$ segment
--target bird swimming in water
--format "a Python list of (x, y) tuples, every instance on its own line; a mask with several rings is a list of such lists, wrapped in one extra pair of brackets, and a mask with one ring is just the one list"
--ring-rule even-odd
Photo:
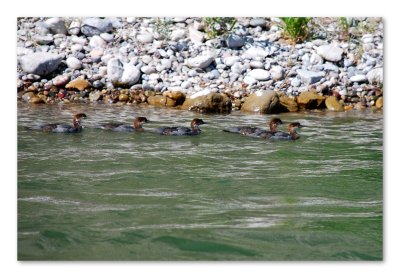
[(64, 124), (60, 123), (46, 124), (41, 125), (37, 128), (33, 128), (40, 130), (44, 132), (55, 133), (77, 133), (82, 131), (82, 126), (81, 124), (82, 118), (87, 118), (86, 114), (82, 113), (77, 113), (73, 118), (73, 125)]
[(282, 121), (278, 118), (272, 118), (269, 123), (269, 132), (268, 130), (256, 127), (242, 126), (233, 127), (225, 129), (222, 131), (233, 133), (238, 133), (242, 135), (251, 137), (268, 138), (277, 132), (277, 127), (282, 124)]
[(156, 132), (162, 135), (172, 135), (177, 136), (186, 135), (190, 136), (197, 135), (201, 133), (199, 126), (203, 124), (207, 124), (201, 119), (196, 118), (191, 121), (191, 127), (173, 126), (175, 127), (162, 127), (157, 129)]
[(128, 125), (120, 123), (108, 123), (100, 125), (96, 127), (104, 130), (108, 130), (120, 132), (133, 132), (142, 131), (144, 130), (142, 126), (144, 122), (145, 123), (149, 122), (149, 120), (145, 117), (136, 117), (133, 122), (132, 125)]

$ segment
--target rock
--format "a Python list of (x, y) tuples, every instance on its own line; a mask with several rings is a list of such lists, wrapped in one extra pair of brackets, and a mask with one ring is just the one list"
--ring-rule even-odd
[(68, 33), (71, 35), (78, 35), (80, 33), (81, 25), (80, 21), (75, 20), (73, 21), (72, 21), (68, 29)]
[(330, 71), (334, 72), (339, 73), (339, 67), (330, 63), (327, 63), (323, 65), (324, 67), (324, 71), (330, 72)]
[(34, 40), (37, 44), (42, 45), (49, 45), (53, 43), (54, 41), (53, 37), (50, 35), (43, 36), (37, 35), (36, 34), (33, 38), (33, 42)]
[(82, 68), (82, 64), (80, 60), (74, 57), (69, 57), (66, 59), (66, 63), (69, 68), (78, 70)]
[(379, 97), (376, 101), (375, 106), (377, 107), (375, 108), (381, 109), (383, 106), (383, 97)]
[(106, 33), (102, 33), (101, 35), (100, 33), (100, 37), (105, 41), (108, 42), (112, 42), (114, 39), (114, 35), (112, 34)]
[(153, 106), (160, 107), (172, 107), (176, 106), (176, 102), (172, 99), (161, 95), (156, 95), (154, 96), (149, 96), (147, 99), (148, 104)]
[(329, 45), (322, 45), (317, 48), (317, 54), (324, 58), (326, 60), (333, 62), (337, 62), (341, 60), (342, 58), (343, 53), (343, 49), (335, 45), (331, 44)]
[(255, 27), (259, 26), (263, 28), (267, 27), (266, 26), (266, 20), (263, 18), (252, 18), (249, 23), (252, 27)]
[(36, 74), (41, 76), (45, 76), (51, 73), (57, 69), (62, 60), (62, 57), (56, 54), (50, 53), (39, 52), (35, 53), (22, 56), (19, 60), (22, 70), (27, 73), (31, 73)]
[(282, 67), (280, 66), (276, 66), (272, 67), (270, 71), (269, 71), (273, 80), (278, 81), (278, 80), (282, 80), (284, 76), (284, 71)]
[(254, 78), (254, 77), (247, 75), (246, 75), (243, 80), (244, 83), (250, 85), (250, 86), (257, 83), (257, 79)]
[(35, 96), (31, 98), (30, 98), (28, 102), (34, 104), (44, 104), (45, 102), (42, 98)]
[(251, 47), (242, 54), (242, 57), (246, 59), (252, 59), (261, 58), (263, 59), (269, 55), (270, 53), (263, 48), (259, 47)]
[(363, 83), (368, 81), (367, 76), (363, 74), (356, 74), (358, 75), (351, 76), (350, 79), (351, 82)]
[(136, 39), (140, 42), (144, 44), (150, 43), (152, 42), (154, 38), (152, 34), (148, 32), (141, 32), (143, 33), (139, 33), (136, 37)]
[(276, 92), (270, 91), (258, 91), (254, 93), (253, 93), (248, 97), (245, 100), (241, 107), (241, 111), (261, 113), (265, 113), (269, 114), (271, 113), (275, 113), (279, 111), (279, 98)]
[(325, 104), (328, 110), (337, 112), (341, 112), (345, 111), (344, 106), (338, 101), (336, 97), (332, 96), (330, 96), (325, 99)]
[(156, 72), (156, 69), (155, 68), (151, 66), (146, 65), (142, 67), (140, 68), (142, 69), (140, 69), (143, 73), (148, 74), (148, 75)]
[(26, 102), (27, 102), (34, 97), (35, 97), (35, 94), (32, 92), (28, 92), (24, 94), (23, 93), (22, 100)]
[(297, 98), (297, 103), (300, 109), (312, 109), (321, 108), (323, 103), (324, 103), (325, 98), (322, 96), (316, 93), (317, 92), (305, 91), (307, 92), (302, 92)]
[(250, 62), (250, 67), (254, 69), (264, 69), (264, 63), (260, 61), (259, 61), (254, 60)]
[(87, 18), (82, 22), (81, 27), (81, 31), (84, 35), (89, 36), (100, 35), (101, 33), (105, 33), (110, 32), (113, 28), (112, 23), (108, 19), (92, 18)]
[(186, 99), (185, 100), (180, 109), (195, 111), (199, 112), (214, 113), (218, 112), (219, 113), (226, 113), (231, 111), (232, 107), (232, 103), (229, 97), (222, 93), (216, 93), (212, 92), (208, 89), (199, 92)]
[(55, 18), (51, 18), (45, 21), (45, 25), (46, 24), (49, 31), (53, 34), (67, 34), (67, 29), (65, 25), (65, 21), (63, 18), (53, 17)]
[(245, 45), (245, 41), (240, 36), (236, 35), (229, 35), (226, 41), (228, 47), (231, 48), (239, 48)]
[(98, 91), (96, 92), (91, 92), (89, 95), (89, 100), (93, 102), (95, 102), (101, 99), (102, 98), (102, 94)]
[(99, 36), (98, 35), (94, 35), (90, 40), (89, 45), (91, 47), (94, 49), (102, 49), (106, 47), (107, 45), (105, 41)]
[(83, 46), (80, 44), (75, 44), (71, 46), (71, 51), (74, 52), (79, 52), (83, 50)]
[(205, 40), (205, 33), (202, 32), (197, 30), (193, 27), (189, 27), (189, 36), (190, 40), (194, 43), (203, 43)]
[(87, 80), (79, 78), (78, 78), (69, 82), (65, 87), (66, 88), (75, 89), (79, 89), (77, 90), (82, 91), (90, 87), (91, 86), (89, 82)]
[(262, 69), (252, 69), (248, 74), (248, 76), (250, 76), (254, 78), (259, 81), (266, 81), (272, 78), (270, 72), (267, 71)]
[(64, 74), (66, 75), (61, 75), (57, 76), (52, 80), (53, 84), (53, 85), (58, 86), (63, 86), (67, 84), (70, 80), (70, 75)]
[(295, 99), (287, 96), (286, 95), (282, 95), (278, 97), (280, 98), (279, 99), (280, 105), (284, 107), (288, 112), (296, 112), (300, 109), (299, 108)]
[(240, 60), (240, 57), (238, 56), (231, 56), (224, 58), (224, 62), (226, 66), (231, 66), (237, 62), (241, 61)]
[(302, 82), (308, 85), (316, 83), (324, 77), (325, 77), (325, 72), (317, 72), (305, 70), (297, 70), (298, 77), (299, 77)]
[(119, 101), (125, 102), (129, 100), (129, 96), (123, 93), (121, 93), (118, 97)]
[(108, 61), (107, 68), (107, 76), (109, 81), (113, 83), (113, 85), (118, 86), (129, 86), (133, 85), (139, 81), (140, 77), (140, 72), (136, 67), (131, 64), (121, 62), (118, 58), (113, 58)]
[(214, 57), (210, 55), (202, 55), (204, 56), (199, 56), (192, 58), (188, 59), (188, 63), (187, 63), (190, 68), (199, 68), (203, 69), (207, 67), (214, 61)]
[(185, 38), (186, 34), (186, 30), (182, 29), (176, 29), (171, 32), (170, 39), (174, 41), (177, 41), (181, 39)]
[(175, 101), (176, 103), (176, 105), (182, 105), (186, 98), (186, 95), (184, 93), (177, 91), (167, 91), (163, 93), (164, 96), (169, 98)]
[(367, 73), (367, 78), (369, 83), (372, 84), (383, 84), (383, 68), (375, 68), (371, 70)]
[(291, 81), (291, 83), (290, 83), (292, 87), (299, 87), (301, 85), (301, 81), (297, 78), (293, 78)]

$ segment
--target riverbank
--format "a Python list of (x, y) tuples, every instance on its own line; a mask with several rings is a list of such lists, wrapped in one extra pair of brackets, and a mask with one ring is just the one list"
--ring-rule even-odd
[(114, 103), (118, 105), (138, 105), (163, 106), (202, 112), (229, 112), (233, 109), (243, 111), (267, 113), (293, 112), (305, 109), (326, 108), (332, 111), (343, 111), (368, 108), (379, 109), (383, 108), (383, 23), (381, 18), (314, 18), (308, 25), (310, 37), (300, 43), (295, 43), (287, 37), (283, 29), (284, 24), (280, 18), (238, 18), (230, 31), (222, 35), (215, 35), (224, 25), (223, 21), (212, 24), (204, 18), (18, 18), (17, 43), (18, 70), (17, 75), (18, 101), (36, 104), (55, 103), (84, 103), (93, 102)]

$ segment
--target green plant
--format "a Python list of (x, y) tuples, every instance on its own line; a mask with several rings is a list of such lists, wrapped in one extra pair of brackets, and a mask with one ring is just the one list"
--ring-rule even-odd
[(233, 29), (238, 21), (235, 18), (231, 17), (206, 17), (204, 18), (205, 26), (205, 30), (207, 34), (207, 38), (210, 39), (216, 38), (220, 36), (225, 36), (229, 34)]
[(172, 32), (171, 30), (172, 30), (173, 25), (172, 21), (166, 19), (158, 18), (157, 17), (155, 24), (155, 31), (159, 34), (165, 39), (169, 39)]
[(350, 26), (348, 19), (345, 17), (339, 17), (338, 22), (338, 24), (340, 28), (339, 38), (343, 40), (350, 40), (350, 34), (349, 30)]
[(284, 24), (283, 28), (284, 32), (284, 35), (295, 43), (299, 43), (304, 41), (309, 35), (309, 30), (308, 23), (313, 19), (310, 17), (281, 17), (281, 21), (282, 20)]

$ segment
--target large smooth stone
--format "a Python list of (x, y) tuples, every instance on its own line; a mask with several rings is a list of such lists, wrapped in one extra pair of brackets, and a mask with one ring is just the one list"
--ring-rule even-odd
[(100, 35), (101, 33), (105, 33), (110, 32), (113, 28), (112, 23), (111, 21), (107, 19), (93, 18), (87, 18), (82, 22), (81, 27), (81, 31), (84, 35), (89, 36)]
[(284, 107), (288, 112), (297, 112), (299, 109), (298, 105), (295, 99), (296, 98), (289, 97), (285, 95), (281, 95), (279, 98), (280, 105)]
[(241, 108), (242, 111), (269, 114), (274, 113), (279, 111), (279, 98), (276, 92), (270, 91), (258, 91), (254, 93), (253, 93), (248, 97), (246, 99), (243, 104)]
[[(194, 98), (193, 95), (190, 97), (185, 99), (184, 103), (182, 104), (181, 109), (195, 111), (199, 112), (220, 113), (226, 113), (231, 111), (232, 107), (232, 103), (229, 97), (222, 93), (205, 92), (207, 93), (201, 93), (197, 94)], [(206, 91), (208, 90), (203, 90)]]
[(214, 57), (210, 55), (202, 55), (204, 56), (199, 56), (192, 58), (188, 59), (188, 63), (187, 63), (190, 68), (199, 68), (203, 69), (208, 67), (214, 60)]
[(302, 92), (297, 98), (297, 103), (300, 109), (312, 109), (321, 108), (323, 103), (324, 103), (325, 98), (315, 92), (311, 92), (310, 91), (306, 92)]
[(341, 60), (342, 58), (343, 53), (343, 49), (335, 45), (329, 44), (331, 45), (322, 45), (317, 48), (317, 54), (324, 58), (326, 60), (333, 62), (337, 62)]
[(121, 62), (118, 58), (113, 58), (108, 61), (107, 68), (107, 76), (110, 82), (117, 86), (130, 86), (135, 84), (139, 81), (140, 77), (140, 72), (136, 67), (131, 64)]

